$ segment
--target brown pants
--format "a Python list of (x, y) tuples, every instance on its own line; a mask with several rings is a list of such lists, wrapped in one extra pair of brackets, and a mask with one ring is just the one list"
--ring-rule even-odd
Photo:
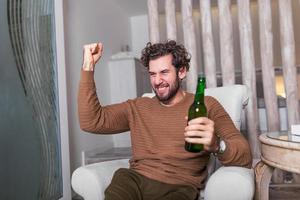
[(198, 191), (191, 186), (179, 185), (168, 184), (164, 183), (154, 180), (148, 178), (130, 169), (122, 168), (116, 171), (112, 179), (111, 183), (105, 191), (105, 200), (195, 200), (198, 195)]

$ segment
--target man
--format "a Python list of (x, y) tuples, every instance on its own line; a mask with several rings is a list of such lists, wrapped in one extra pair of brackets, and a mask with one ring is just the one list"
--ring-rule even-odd
[[(184, 46), (177, 44), (174, 40), (163, 43), (154, 44), (148, 43), (142, 53), (141, 60), (148, 69), (153, 90), (157, 96), (153, 98), (141, 97), (121, 103), (102, 107), (97, 97), (94, 76), (95, 65), (102, 55), (103, 47), (101, 43), (97, 43), (84, 46), (84, 58), (81, 76), (78, 101), (80, 126), (84, 131), (96, 133), (117, 133), (130, 130), (132, 145), (132, 157), (130, 161), (130, 169), (120, 169), (116, 171), (111, 183), (105, 192), (105, 199), (110, 200), (124, 199), (129, 200), (149, 199), (195, 200), (207, 177), (207, 166), (210, 153), (215, 153), (223, 165), (240, 166), (250, 168), (252, 159), (248, 143), (235, 127), (229, 116), (217, 100), (211, 97), (204, 97), (209, 117), (199, 117), (188, 122), (186, 117), (188, 110), (194, 99), (194, 95), (185, 91), (181, 87), (181, 82), (186, 76), (189, 67), (190, 57)], [(204, 144), (204, 151), (197, 153), (185, 152), (184, 142)], [(220, 151), (219, 140), (223, 140), (227, 148)]]

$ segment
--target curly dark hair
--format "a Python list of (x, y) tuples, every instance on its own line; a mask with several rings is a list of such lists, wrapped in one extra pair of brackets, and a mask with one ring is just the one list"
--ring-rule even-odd
[(147, 43), (146, 47), (142, 50), (141, 61), (145, 67), (149, 68), (149, 64), (150, 60), (153, 60), (166, 55), (170, 54), (173, 56), (172, 63), (175, 67), (177, 71), (184, 66), (188, 72), (189, 69), (191, 56), (187, 51), (186, 48), (182, 45), (177, 44), (175, 40), (170, 40), (165, 43), (157, 43), (153, 44), (150, 42)]

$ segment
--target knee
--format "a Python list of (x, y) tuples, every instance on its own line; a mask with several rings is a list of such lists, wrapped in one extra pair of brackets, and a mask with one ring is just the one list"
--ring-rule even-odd
[(253, 198), (255, 189), (254, 182), (254, 174), (253, 169), (249, 169), (240, 167), (222, 167), (210, 176), (206, 185), (204, 193), (204, 200), (217, 200), (221, 199), (236, 200), (250, 200)]
[(138, 179), (138, 178), (135, 173), (134, 173), (128, 169), (120, 168), (115, 173), (113, 177), (111, 182), (104, 192), (105, 196), (105, 200), (113, 200), (134, 199), (141, 199), (141, 196), (138, 184), (137, 185)]

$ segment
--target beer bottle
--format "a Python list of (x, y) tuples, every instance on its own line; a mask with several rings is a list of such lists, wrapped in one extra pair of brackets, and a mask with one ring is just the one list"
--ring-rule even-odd
[[(207, 111), (206, 107), (204, 103), (204, 92), (206, 85), (206, 79), (204, 75), (199, 75), (198, 77), (198, 81), (196, 93), (194, 99), (194, 101), (189, 108), (188, 113), (188, 121), (189, 121), (195, 118), (202, 117), (207, 117)], [(190, 152), (199, 152), (203, 150), (203, 144), (196, 144), (185, 142), (185, 149)]]

